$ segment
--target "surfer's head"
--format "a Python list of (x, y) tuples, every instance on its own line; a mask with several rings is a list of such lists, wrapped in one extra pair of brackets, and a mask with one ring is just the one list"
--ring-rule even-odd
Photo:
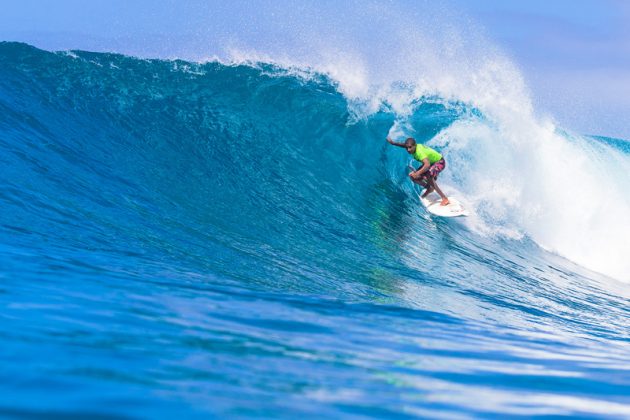
[(404, 144), (406, 149), (409, 154), (413, 154), (415, 152), (416, 148), (416, 140), (411, 137), (406, 139)]

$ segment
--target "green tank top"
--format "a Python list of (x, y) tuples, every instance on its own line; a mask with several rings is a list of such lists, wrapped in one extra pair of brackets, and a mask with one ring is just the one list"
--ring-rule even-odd
[(421, 162), (426, 158), (428, 158), (430, 164), (437, 162), (442, 159), (442, 155), (433, 149), (427, 146), (422, 145), (418, 143), (416, 145), (416, 149), (413, 154), (413, 158)]

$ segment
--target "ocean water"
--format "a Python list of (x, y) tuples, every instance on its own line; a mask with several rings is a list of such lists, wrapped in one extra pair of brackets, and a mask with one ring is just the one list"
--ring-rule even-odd
[[(457, 85), (389, 84), (386, 90), (364, 91), (338, 73), (268, 61), (194, 62), (137, 58), (105, 53), (43, 51), (22, 43), (0, 44), (0, 417), (198, 418), (409, 418), (630, 417), (630, 148), (627, 140), (577, 135), (539, 117), (516, 84), (481, 80), (481, 86), (516, 86), (513, 91), (481, 95)], [(445, 153), (448, 165), (439, 182), (445, 192), (458, 196), (473, 213), (469, 218), (443, 219), (429, 216), (420, 205), (405, 171), (409, 155), (383, 141), (388, 134), (400, 139), (411, 135)]]

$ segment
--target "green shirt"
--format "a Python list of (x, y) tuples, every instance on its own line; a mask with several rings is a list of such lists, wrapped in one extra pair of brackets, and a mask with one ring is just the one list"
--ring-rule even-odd
[(442, 155), (430, 147), (419, 144), (416, 144), (416, 149), (413, 154), (413, 158), (421, 162), (426, 158), (428, 158), (430, 164), (437, 162), (442, 159)]

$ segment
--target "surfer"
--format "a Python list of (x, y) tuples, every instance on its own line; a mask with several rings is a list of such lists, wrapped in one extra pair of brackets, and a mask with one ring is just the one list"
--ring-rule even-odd
[(414, 159), (422, 163), (422, 166), (417, 170), (412, 171), (409, 175), (410, 179), (415, 183), (420, 185), (426, 189), (422, 196), (424, 198), (434, 191), (438, 193), (442, 199), (440, 205), (445, 206), (449, 204), (448, 198), (439, 188), (436, 181), (439, 173), (445, 168), (446, 164), (442, 155), (430, 147), (419, 144), (411, 137), (406, 139), (404, 143), (398, 143), (387, 137), (386, 141), (395, 146), (402, 147), (406, 149), (408, 153), (412, 155)]

